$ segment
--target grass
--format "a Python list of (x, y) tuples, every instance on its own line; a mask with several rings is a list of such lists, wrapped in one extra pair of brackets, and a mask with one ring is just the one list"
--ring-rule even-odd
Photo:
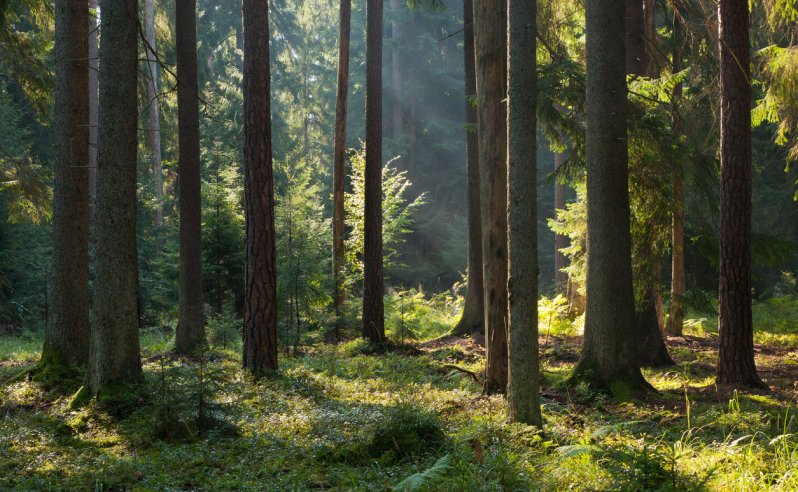
[[(443, 338), (416, 343), (417, 350), (369, 356), (359, 339), (336, 345), (318, 343), (306, 347), (300, 356), (282, 358), (280, 371), (276, 377), (255, 382), (239, 369), (239, 345), (216, 346), (201, 360), (177, 360), (165, 353), (171, 342), (169, 333), (146, 330), (142, 336), (145, 382), (116, 407), (101, 407), (95, 402), (74, 411), (67, 407), (75, 388), (54, 389), (29, 379), (0, 385), (0, 490), (388, 490), (400, 484), (412, 490), (798, 490), (798, 422), (796, 418), (795, 363), (788, 357), (798, 335), (787, 318), (795, 300), (757, 307), (758, 340), (771, 340), (763, 334), (779, 335), (773, 345), (759, 346), (757, 360), (773, 392), (740, 393), (713, 387), (716, 338), (708, 321), (668, 347), (678, 363), (672, 367), (644, 372), (661, 394), (634, 401), (617, 401), (583, 387), (565, 388), (560, 384), (579, 355), (579, 330), (558, 319), (542, 337), (545, 433), (524, 425), (506, 423), (503, 398), (481, 396), (481, 388), (465, 374), (443, 366), (455, 365), (478, 372), (483, 365), (481, 348), (469, 339)], [(0, 338), (0, 377), (4, 378), (36, 363), (41, 339), (29, 336)], [(194, 425), (200, 396), (213, 423), (202, 430)], [(446, 319), (450, 314), (434, 314), (427, 305), (406, 319)]]

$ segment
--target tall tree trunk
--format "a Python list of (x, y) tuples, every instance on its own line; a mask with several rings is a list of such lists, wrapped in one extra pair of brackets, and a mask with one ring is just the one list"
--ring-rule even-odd
[[(567, 235), (555, 234), (555, 284), (558, 292), (562, 292), (566, 291), (569, 280), (568, 274), (564, 270), (569, 264), (569, 260), (561, 251), (570, 245), (570, 241)], [(564, 210), (566, 207), (566, 190), (565, 185), (555, 178), (554, 188), (555, 216), (556, 217), (557, 210)], [(565, 162), (565, 154), (557, 152), (554, 157), (554, 170), (555, 174)]]
[(199, 118), (198, 99), (196, 23), (196, 0), (176, 0), (176, 41), (178, 92), (178, 131), (179, 153), (178, 157), (180, 226), (179, 291), (179, 316), (176, 334), (176, 351), (186, 355), (206, 346), (202, 276), (202, 245), (201, 222), (202, 216), (200, 162)]
[(536, 99), (537, 93), (536, 58), (536, 0), (508, 0), (507, 104), (508, 234), (509, 278), (508, 282), (509, 318), (508, 334), (509, 362), (507, 395), (508, 399), (508, 416), (510, 421), (542, 426), (539, 389), (539, 364), (537, 294), (538, 290), (536, 178)]
[(159, 103), (158, 99), (159, 75), (156, 59), (157, 42), (155, 31), (155, 11), (154, 0), (145, 0), (145, 32), (148, 75), (147, 87), (148, 129), (149, 140), (151, 149), (151, 161), (156, 208), (155, 225), (160, 228), (163, 224), (163, 182)]
[(41, 362), (55, 366), (84, 365), (88, 362), (90, 334), (89, 327), (88, 278), (88, 216), (89, 212), (88, 167), (89, 138), (88, 129), (89, 116), (88, 101), (88, 46), (87, 1), (57, 0), (55, 4), (56, 26), (55, 37), (56, 83), (55, 124), (56, 156), (53, 219), (53, 266), (51, 306), (49, 313)]
[(90, 229), (94, 227), (96, 220), (97, 165), (98, 110), (98, 35), (99, 24), (97, 14), (97, 0), (89, 0), (89, 4), (88, 61), (88, 82), (89, 126), (88, 175), (89, 197), (89, 221)]
[(275, 241), (271, 114), (270, 101), (269, 15), (267, 2), (262, 0), (243, 0), (244, 60), (243, 85), (244, 102), (246, 247), (243, 366), (257, 377), (278, 369), (277, 350), (276, 245)]
[(351, 27), (351, 0), (340, 0), (338, 62), (335, 132), (334, 141), (333, 198), (333, 269), (335, 285), (334, 304), (336, 315), (336, 326), (340, 327), (342, 323), (342, 310), (345, 300), (345, 281), (344, 277), (345, 249), (344, 235), (345, 221), (344, 201), (346, 172), (346, 129), (348, 108), (349, 78), (349, 58)]
[(141, 375), (137, 298), (138, 272), (136, 244), (136, 182), (137, 147), (138, 7), (136, 0), (100, 0), (100, 9), (102, 16), (102, 42), (99, 48), (99, 89), (98, 182), (96, 238), (95, 282), (89, 371), (87, 376), (88, 386), (95, 396), (106, 386), (138, 379)]
[[(680, 163), (674, 163), (672, 215), (672, 263), (671, 296), (670, 311), (667, 322), (666, 331), (670, 336), (682, 336), (683, 332), (684, 314), (682, 303), (686, 290), (685, 261), (684, 252), (684, 194), (683, 171)], [(682, 45), (684, 41), (682, 23), (678, 10), (674, 6), (673, 27), (673, 57), (672, 64), (674, 74), (682, 71)], [(684, 123), (679, 113), (679, 107), (683, 91), (682, 83), (677, 83), (673, 90), (672, 109), (672, 127), (674, 135), (678, 138), (683, 132)]]
[(587, 302), (582, 356), (574, 372), (573, 379), (587, 381), (598, 388), (618, 390), (622, 388), (649, 388), (639, 369), (634, 328), (636, 319), (632, 280), (629, 192), (628, 184), (627, 105), (624, 29), (624, 3), (604, 0), (586, 0), (587, 62), (587, 137), (586, 141), (587, 161)]
[(507, 333), (508, 313), (507, 282), (508, 269), (507, 258), (507, 185), (506, 140), (506, 109), (505, 105), (506, 85), (506, 2), (499, 0), (474, 0), (474, 23), (477, 97), (478, 103), (478, 138), (480, 181), (484, 295), (484, 318), (486, 345), (485, 393), (505, 392), (507, 385), (508, 361)]
[(751, 248), (752, 176), (751, 133), (751, 101), (749, 23), (748, 3), (743, 0), (720, 0), (718, 10), (721, 105), (720, 138), (721, 187), (720, 196), (719, 328), (720, 344), (717, 383), (761, 387), (765, 386), (757, 374), (754, 359), (751, 282)]
[(373, 343), (383, 343), (385, 338), (384, 323), (383, 284), (382, 194), (382, 46), (383, 0), (367, 0), (366, 81), (366, 139), (364, 263), (363, 330), (363, 336)]
[(391, 37), (392, 41), (391, 60), (391, 67), (393, 98), (392, 117), (392, 138), (397, 139), (402, 138), (403, 122), (403, 115), (404, 101), (402, 87), (404, 82), (401, 69), (400, 48), (399, 40), (400, 36), (400, 30), (398, 18), (404, 2), (400, 0), (390, 0), (390, 6), (392, 13), (394, 19), (391, 24)]
[(649, 76), (649, 63), (648, 50), (646, 44), (646, 18), (644, 8), (644, 0), (625, 0), (625, 4), (626, 68), (626, 72), (639, 76)]
[(477, 130), (477, 111), (471, 100), (476, 96), (476, 83), (473, 22), (473, 0), (463, 0), (464, 28), (464, 54), (466, 137), (467, 182), (468, 225), (467, 246), (468, 252), (467, 281), (463, 312), (452, 333), (459, 335), (476, 335), (483, 331), (484, 323), (484, 309), (482, 255), (482, 246), (480, 194), (479, 157)]

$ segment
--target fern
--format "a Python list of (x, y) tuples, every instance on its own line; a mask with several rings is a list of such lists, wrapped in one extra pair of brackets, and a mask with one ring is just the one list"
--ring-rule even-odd
[(425, 490), (435, 482), (441, 479), (445, 474), (452, 467), (450, 455), (447, 454), (437, 460), (432, 467), (422, 472), (414, 474), (410, 476), (398, 484), (393, 488), (393, 492), (416, 492)]

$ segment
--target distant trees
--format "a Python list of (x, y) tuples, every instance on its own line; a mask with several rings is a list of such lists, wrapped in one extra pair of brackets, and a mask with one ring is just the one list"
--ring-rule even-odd
[(155, 199), (155, 224), (158, 228), (163, 226), (163, 179), (161, 137), (160, 105), (159, 96), (159, 69), (157, 57), (157, 43), (155, 27), (155, 0), (145, 0), (144, 6), (145, 22), (145, 52), (147, 61), (146, 65), (148, 70), (146, 81), (146, 101), (148, 126), (147, 133), (149, 140), (151, 153), (152, 181)]
[(244, 60), (243, 84), (244, 108), (245, 209), (246, 213), (246, 247), (243, 367), (255, 375), (260, 376), (278, 368), (277, 349), (276, 249), (275, 245), (274, 186), (273, 182), (270, 102), (269, 21), (268, 3), (261, 0), (243, 0)]
[(536, 0), (508, 0), (507, 57), (508, 76), (507, 87), (507, 164), (508, 200), (507, 204), (509, 280), (507, 285), (509, 305), (508, 327), (509, 361), (507, 399), (509, 420), (542, 426), (539, 390), (538, 312), (537, 308), (538, 290), (536, 178), (536, 95), (537, 91), (536, 60)]
[(720, 252), (719, 279), (719, 331), (720, 343), (717, 381), (721, 384), (738, 384), (753, 387), (765, 387), (757, 373), (754, 361), (751, 280), (752, 153), (751, 146), (751, 97), (749, 23), (748, 3), (743, 0), (721, 0), (718, 4), (718, 31), (720, 58)]
[(99, 107), (97, 207), (95, 281), (90, 358), (87, 382), (92, 393), (97, 394), (104, 386), (132, 381), (141, 376), (137, 303), (136, 202), (137, 88), (138, 72), (138, 6), (136, 0), (100, 0), (100, 8), (102, 13), (101, 42), (99, 50)]
[(205, 335), (202, 272), (202, 210), (200, 164), (200, 149), (197, 66), (196, 11), (196, 0), (176, 0), (175, 6), (176, 10), (175, 22), (176, 34), (178, 111), (178, 135), (179, 153), (178, 157), (180, 232), (179, 287), (179, 301), (175, 348), (179, 353), (192, 353), (206, 344)]
[(55, 36), (56, 85), (55, 98), (55, 136), (56, 156), (53, 216), (53, 265), (51, 305), (42, 354), (42, 364), (57, 366), (85, 366), (89, 356), (89, 289), (88, 285), (89, 197), (88, 166), (89, 160), (89, 120), (88, 5), (85, 0), (57, 0), (55, 4), (56, 25)]
[(373, 343), (383, 343), (385, 338), (383, 292), (382, 186), (382, 54), (383, 0), (367, 0), (366, 5), (367, 26), (366, 41), (366, 125), (365, 202), (364, 257), (364, 284), (362, 326), (363, 336)]

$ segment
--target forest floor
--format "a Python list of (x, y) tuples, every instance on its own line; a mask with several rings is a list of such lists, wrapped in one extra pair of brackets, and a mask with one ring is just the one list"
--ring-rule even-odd
[(80, 379), (65, 391), (34, 380), (12, 377), (35, 363), (42, 340), (34, 336), (0, 337), (0, 490), (391, 490), (644, 490), (798, 490), (798, 422), (794, 417), (798, 396), (798, 300), (773, 300), (757, 307), (757, 361), (760, 373), (773, 391), (736, 392), (713, 385), (718, 340), (711, 320), (691, 319), (685, 337), (667, 341), (676, 366), (646, 370), (645, 375), (660, 393), (643, 397), (598, 395), (585, 386), (566, 387), (564, 381), (579, 355), (580, 337), (541, 328), (544, 430), (505, 422), (505, 405), (501, 396), (485, 397), (472, 375), (455, 367), (478, 373), (483, 365), (483, 348), (468, 338), (441, 337), (384, 355), (370, 355), (359, 339), (335, 345), (319, 342), (281, 360), (281, 369), (274, 377), (255, 382), (240, 371), (240, 347), (213, 347), (202, 359), (178, 359), (168, 354), (169, 334), (148, 330), (142, 335), (145, 381), (126, 396), (73, 409), (69, 406)]

